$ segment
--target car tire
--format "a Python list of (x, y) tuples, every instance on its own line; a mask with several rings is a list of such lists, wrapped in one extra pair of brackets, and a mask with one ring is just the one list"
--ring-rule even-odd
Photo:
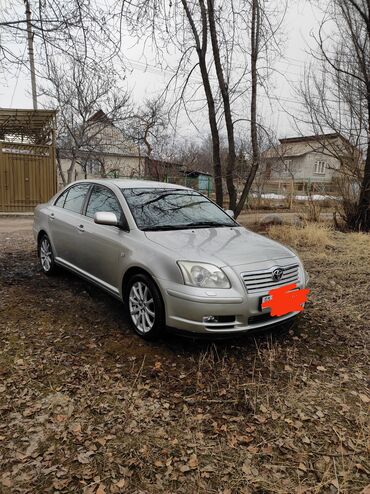
[(54, 275), (57, 271), (57, 266), (56, 266), (53, 252), (51, 244), (49, 238), (45, 233), (40, 238), (38, 244), (38, 255), (42, 272), (48, 276)]
[(160, 292), (156, 285), (150, 277), (144, 273), (140, 273), (131, 277), (127, 285), (125, 301), (125, 307), (131, 323), (136, 333), (141, 337), (147, 340), (153, 340), (158, 338), (162, 333), (165, 327), (165, 311), (163, 301)]

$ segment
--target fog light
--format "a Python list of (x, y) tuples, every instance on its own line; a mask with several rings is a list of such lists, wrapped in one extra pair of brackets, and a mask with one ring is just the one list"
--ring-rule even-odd
[(216, 316), (204, 316), (203, 319), (203, 323), (214, 323), (218, 322), (218, 317)]

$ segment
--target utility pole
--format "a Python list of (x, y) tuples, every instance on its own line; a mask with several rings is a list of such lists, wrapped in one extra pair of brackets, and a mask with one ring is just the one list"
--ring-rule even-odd
[(36, 80), (34, 58), (33, 41), (33, 37), (31, 21), (31, 12), (29, 0), (24, 0), (27, 25), (28, 48), (30, 67), (31, 77), (32, 97), (33, 103), (33, 107), (36, 111), (37, 107)]

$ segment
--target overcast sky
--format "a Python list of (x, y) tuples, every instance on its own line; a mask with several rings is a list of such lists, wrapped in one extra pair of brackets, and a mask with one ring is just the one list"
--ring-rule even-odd
[[(261, 100), (263, 117), (267, 125), (274, 129), (279, 137), (290, 136), (296, 133), (289, 114), (299, 111), (293, 87), (298, 85), (309, 57), (307, 53), (312, 42), (309, 32), (317, 30), (319, 14), (307, 0), (290, 0), (283, 28), (287, 40), (285, 46), (285, 59), (278, 62), (275, 66), (282, 75), (276, 75), (271, 81), (269, 88), (270, 101), (263, 95)], [(124, 49), (130, 64), (127, 74), (127, 83), (132, 92), (135, 103), (139, 103), (144, 97), (153, 96), (163, 87), (171, 75), (171, 71), (164, 71), (152, 64), (148, 66), (140, 56), (141, 55), (137, 48)], [(0, 89), (0, 107), (32, 108), (29, 74), (18, 72), (12, 77), (6, 76), (6, 82)], [(183, 121), (179, 131), (179, 137), (186, 139), (199, 136), (194, 128)], [(26, 50), (26, 38), (24, 42)], [(126, 46), (133, 44), (128, 42)]]

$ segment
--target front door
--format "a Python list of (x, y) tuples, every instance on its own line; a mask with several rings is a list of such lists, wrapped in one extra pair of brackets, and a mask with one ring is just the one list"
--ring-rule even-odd
[(123, 213), (115, 193), (106, 186), (94, 184), (86, 209), (84, 225), (85, 229), (83, 237), (84, 249), (83, 268), (89, 275), (94, 277), (108, 289), (115, 293), (119, 292), (120, 285), (122, 281), (120, 267), (124, 261), (125, 251), (125, 237), (130, 234), (124, 231), (118, 227), (105, 225), (96, 224), (93, 219), (96, 212), (114, 212), (119, 220), (122, 217)]

